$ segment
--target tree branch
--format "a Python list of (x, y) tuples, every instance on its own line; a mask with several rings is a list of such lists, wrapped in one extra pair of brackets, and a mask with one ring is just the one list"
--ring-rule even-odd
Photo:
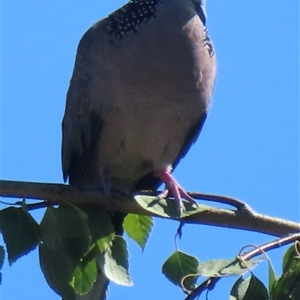
[[(113, 190), (110, 199), (105, 198), (103, 193), (99, 190), (82, 190), (63, 184), (55, 184), (28, 182), (12, 181), (0, 180), (0, 197), (19, 198), (42, 200), (46, 201), (44, 206), (62, 203), (69, 203), (80, 207), (95, 206), (105, 206), (109, 209), (126, 213), (131, 213), (158, 216), (143, 208), (131, 197)], [(179, 219), (182, 223), (200, 224), (230, 228), (252, 231), (258, 232), (279, 237), (285, 236), (289, 234), (300, 232), (300, 224), (295, 222), (269, 216), (257, 213), (246, 204), (239, 200), (233, 198), (215, 195), (206, 194), (192, 193), (193, 197), (217, 202), (231, 204), (239, 209), (235, 211), (227, 209), (214, 208)], [(153, 193), (148, 193), (148, 195), (153, 195)]]

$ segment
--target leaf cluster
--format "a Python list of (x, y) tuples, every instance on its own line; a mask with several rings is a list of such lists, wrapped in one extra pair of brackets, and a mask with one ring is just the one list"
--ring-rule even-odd
[[(48, 207), (39, 225), (28, 212), (28, 207), (23, 200), (20, 207), (9, 207), (0, 211), (0, 227), (6, 246), (8, 262), (11, 266), (16, 260), (38, 247), (40, 266), (50, 287), (65, 299), (75, 299), (76, 294), (84, 295), (90, 292), (100, 273), (106, 274), (107, 279), (121, 285), (129, 286), (133, 284), (130, 278), (127, 246), (124, 237), (115, 234), (111, 219), (113, 213), (103, 208), (95, 209), (81, 209), (69, 204), (62, 204), (57, 207)], [(239, 276), (230, 291), (230, 300), (246, 300), (250, 299), (273, 300), (279, 300), (286, 299), (299, 300), (300, 290), (300, 266), (299, 241), (284, 254), (282, 276), (278, 278), (269, 260), (269, 283), (268, 288), (253, 274), (252, 270), (265, 259), (250, 257), (244, 259), (242, 255), (231, 259), (215, 259), (201, 262), (198, 258), (182, 251), (177, 248), (163, 264), (162, 272), (170, 282), (180, 287), (187, 295), (186, 300), (196, 299), (205, 291), (212, 290), (221, 278), (231, 276)], [(137, 243), (143, 251), (153, 226), (153, 217), (137, 214), (129, 214), (124, 218), (123, 227), (127, 235)], [(150, 206), (153, 197), (143, 196), (137, 196), (136, 201), (145, 209), (159, 216), (172, 218), (176, 212), (175, 205), (170, 207), (163, 200), (160, 205)], [(199, 211), (211, 210), (210, 206), (201, 206), (195, 208), (188, 206), (183, 213), (183, 218)], [(6, 251), (0, 246), (0, 267), (2, 267)], [(182, 224), (177, 231), (181, 234)], [(201, 284), (196, 283), (200, 279), (204, 280)], [(0, 273), (0, 283), (2, 278)]]
[[(9, 207), (0, 211), (1, 230), (6, 246), (10, 266), (18, 259), (38, 247), (40, 266), (49, 285), (54, 291), (66, 299), (74, 299), (75, 294), (85, 295), (90, 291), (97, 279), (99, 273), (103, 272), (109, 280), (128, 287), (132, 285), (128, 270), (129, 266), (127, 246), (124, 238), (115, 234), (109, 213), (104, 209), (87, 209), (83, 210), (70, 205), (61, 205), (57, 207), (48, 207), (40, 224), (35, 221), (28, 211), (24, 201), (21, 208)], [(152, 224), (152, 219), (148, 217), (128, 214), (124, 222), (124, 230), (144, 249)], [(0, 251), (0, 265), (3, 265), (5, 250), (1, 246)]]

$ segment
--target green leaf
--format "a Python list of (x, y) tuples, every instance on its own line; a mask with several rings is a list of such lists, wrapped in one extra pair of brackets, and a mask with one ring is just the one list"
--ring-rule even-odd
[(115, 234), (114, 229), (114, 227), (108, 214), (106, 210), (102, 208), (100, 209), (86, 209), (85, 212), (88, 216), (88, 224), (89, 230), (91, 234), (92, 239), (91, 242), (96, 244), (101, 252), (104, 252), (110, 244), (110, 243), (114, 238)]
[(72, 288), (69, 283), (71, 281), (72, 275), (74, 268), (72, 260), (66, 255), (64, 253), (51, 248), (43, 244), (39, 244), (39, 257), (41, 269), (49, 286), (58, 294), (66, 299), (73, 299), (74, 292)]
[[(4, 261), (5, 255), (5, 251), (3, 247), (1, 245), (0, 247), (0, 269), (2, 269)], [(0, 271), (0, 286), (2, 283), (2, 274)]]
[(99, 240), (99, 239), (114, 235), (114, 227), (111, 221), (111, 219), (106, 210), (102, 208), (98, 209), (92, 208), (94, 209), (85, 209), (85, 212), (88, 217), (88, 226), (92, 237), (92, 241), (91, 242), (93, 243)]
[(295, 249), (295, 245), (293, 244), (292, 246), (287, 249), (284, 255), (283, 260), (283, 264), (282, 266), (283, 272), (289, 271), (290, 269), (294, 264), (296, 258), (300, 259), (300, 258), (296, 252)]
[(128, 236), (134, 240), (141, 248), (143, 251), (144, 249), (150, 233), (153, 226), (153, 221), (152, 217), (148, 216), (141, 215), (135, 214), (128, 214), (125, 218), (123, 224), (124, 229)]
[[(244, 295), (240, 295), (239, 289), (241, 285), (244, 281), (244, 279), (241, 275), (236, 282), (234, 284), (231, 290), (230, 295), (230, 300), (238, 300), (243, 299), (240, 297)], [(249, 281), (249, 278), (248, 279)]]
[(268, 260), (268, 265), (269, 281), (269, 289), (270, 293), (272, 291), (272, 287), (275, 282), (276, 282), (277, 278), (275, 271), (272, 265), (270, 260)]
[[(159, 201), (155, 201), (156, 197), (154, 196), (137, 195), (134, 198), (137, 203), (146, 210), (159, 216), (167, 218), (174, 218), (178, 219), (178, 215), (176, 203), (173, 199), (166, 198)], [(182, 218), (190, 216), (204, 211), (208, 211), (212, 209), (212, 207), (205, 205), (199, 204), (198, 206), (185, 201), (183, 201), (183, 210), (180, 217)]]
[[(40, 247), (40, 264), (45, 277), (48, 283), (53, 289), (55, 291), (66, 299), (72, 299), (74, 292), (70, 284), (72, 281), (74, 270), (78, 265), (79, 267), (80, 260), (88, 250), (90, 245), (91, 237), (88, 225), (88, 218), (86, 214), (74, 206), (61, 205), (57, 208), (49, 207), (46, 211), (40, 226), (43, 244)], [(76, 281), (76, 286), (79, 284)]]
[(285, 299), (298, 300), (300, 292), (300, 258), (298, 254), (295, 250), (295, 246), (291, 246), (287, 251), (284, 256), (283, 263), (283, 273), (279, 280), (273, 284), (271, 292), (272, 296), (272, 300), (280, 300)]
[(39, 241), (39, 226), (35, 220), (31, 216), (27, 211), (25, 205), (21, 208), (8, 207), (0, 212), (0, 222), (1, 230), (7, 249), (8, 256), (8, 260), (10, 265), (16, 261), (20, 257), (27, 254), (31, 251), (38, 245)]
[(252, 269), (259, 263), (264, 260), (260, 259), (254, 259), (243, 262), (242, 263), (239, 259), (223, 260), (219, 259), (215, 259), (213, 260), (208, 260), (200, 263), (198, 269), (198, 271), (199, 275), (203, 276), (212, 277), (218, 277), (238, 275), (242, 275)]
[(50, 241), (50, 238), (55, 238), (57, 233), (61, 237), (65, 237), (76, 236), (89, 233), (87, 223), (88, 219), (87, 215), (77, 208), (73, 206), (61, 205), (57, 208), (51, 207), (47, 208), (45, 214), (41, 223), (42, 231), (45, 235), (43, 238), (47, 237), (48, 241)]
[(193, 275), (197, 274), (197, 276), (191, 276), (186, 278), (183, 283), (184, 287), (189, 290), (194, 290), (195, 286), (198, 276), (198, 272), (199, 262), (197, 258), (193, 256), (187, 254), (180, 251), (176, 251), (167, 259), (162, 268), (163, 273), (172, 283), (181, 287), (182, 285), (181, 281), (185, 276), (189, 275)]
[(72, 206), (68, 206), (60, 205), (58, 208), (48, 207), (41, 223), (41, 231), (43, 243), (49, 247), (63, 253), (71, 258), (75, 266), (88, 249), (91, 238), (87, 221), (87, 216), (81, 211), (79, 209)]
[(76, 267), (73, 273), (71, 284), (71, 285), (78, 294), (83, 295), (89, 292), (91, 289), (97, 278), (97, 265), (96, 258), (94, 258), (90, 260), (86, 259), (82, 259), (78, 265)]
[(126, 242), (121, 236), (115, 236), (111, 246), (99, 257), (98, 262), (101, 269), (108, 279), (118, 284), (126, 286), (132, 286), (133, 284), (129, 276), (128, 269), (128, 253), (127, 249)]
[(256, 277), (253, 275), (244, 280), (242, 276), (237, 280), (232, 288), (230, 296), (230, 300), (267, 300), (269, 299), (268, 292), (266, 288), (262, 282)]
[(115, 236), (114, 232), (113, 234), (108, 235), (104, 237), (98, 239), (98, 241), (96, 241), (96, 245), (97, 245), (100, 251), (100, 252), (104, 252), (110, 245), (113, 240), (114, 240)]

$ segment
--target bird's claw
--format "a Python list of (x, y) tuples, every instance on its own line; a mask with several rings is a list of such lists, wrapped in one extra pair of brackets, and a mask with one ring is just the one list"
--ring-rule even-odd
[(158, 177), (165, 183), (166, 189), (160, 194), (156, 197), (157, 202), (158, 201), (167, 197), (168, 194), (171, 194), (174, 198), (176, 205), (178, 217), (180, 217), (184, 207), (183, 204), (182, 199), (183, 199), (192, 204), (194, 204), (198, 206), (197, 202), (188, 194), (184, 191), (184, 190), (170, 173), (170, 169), (168, 168), (169, 169), (158, 172)]

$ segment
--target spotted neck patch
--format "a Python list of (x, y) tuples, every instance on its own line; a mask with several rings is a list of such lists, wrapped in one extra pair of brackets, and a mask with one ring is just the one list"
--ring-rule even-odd
[(127, 4), (122, 7), (108, 16), (107, 20), (106, 29), (107, 32), (113, 40), (120, 40), (132, 33), (136, 33), (138, 28), (144, 23), (155, 17), (155, 12), (159, 4), (160, 0), (130, 0)]

